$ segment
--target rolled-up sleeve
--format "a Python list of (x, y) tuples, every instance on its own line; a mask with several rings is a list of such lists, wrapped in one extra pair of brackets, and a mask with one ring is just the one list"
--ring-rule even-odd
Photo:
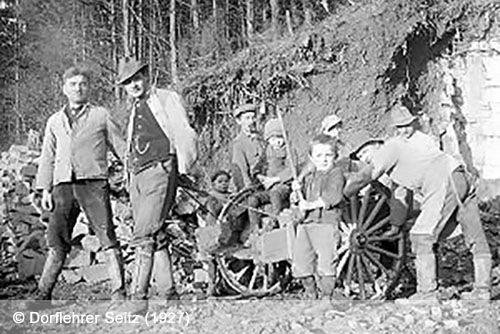
[(53, 186), (53, 180), (54, 168), (56, 152), (56, 139), (53, 128), (53, 118), (49, 118), (45, 130), (43, 142), (42, 147), (42, 151), (36, 179), (36, 189), (42, 189), (51, 191)]

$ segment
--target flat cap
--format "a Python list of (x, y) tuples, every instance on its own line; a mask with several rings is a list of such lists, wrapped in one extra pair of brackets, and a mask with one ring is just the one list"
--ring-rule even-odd
[(241, 105), (240, 106), (235, 109), (234, 108), (233, 115), (236, 118), (240, 116), (242, 114), (248, 112), (256, 112), (258, 108), (258, 105), (249, 103)]

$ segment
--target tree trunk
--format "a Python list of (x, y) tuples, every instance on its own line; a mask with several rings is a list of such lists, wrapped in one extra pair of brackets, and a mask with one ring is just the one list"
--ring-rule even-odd
[(270, 0), (271, 8), (271, 22), (273, 38), (275, 41), (278, 37), (278, 31), (279, 33), (278, 24), (278, 19), (279, 11), (278, 0)]
[(248, 42), (250, 43), (253, 38), (254, 30), (254, 0), (246, 0), (246, 18), (247, 38)]
[(312, 24), (312, 12), (310, 6), (309, 0), (302, 0), (302, 2), (304, 13), (304, 24), (308, 26), (311, 26)]
[(123, 40), (124, 54), (127, 58), (131, 56), (130, 47), (130, 31), (129, 10), (129, 1), (127, 0), (122, 0), (123, 25)]
[[(113, 69), (117, 71), (118, 65), (118, 47), (119, 43), (117, 35), (117, 24), (118, 22), (117, 17), (117, 13), (115, 5), (115, 0), (111, 0), (110, 8), (112, 20), (111, 36), (112, 44), (112, 61)], [(120, 91), (118, 85), (114, 85), (113, 88), (115, 100), (115, 105), (118, 106), (120, 99)]]
[(177, 62), (176, 36), (176, 0), (170, 0), (170, 26), (169, 37), (171, 53), (171, 73), (172, 83), (177, 89), (178, 85)]
[(191, 0), (191, 15), (193, 27), (193, 28), (197, 33), (199, 30), (199, 17), (198, 4), (198, 0)]

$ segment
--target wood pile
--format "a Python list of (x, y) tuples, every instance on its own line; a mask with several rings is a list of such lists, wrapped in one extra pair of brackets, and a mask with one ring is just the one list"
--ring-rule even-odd
[[(5, 283), (16, 281), (23, 281), (41, 275), (47, 249), (45, 235), (48, 224), (48, 213), (43, 211), (40, 204), (41, 196), (35, 189), (35, 179), (40, 151), (21, 145), (12, 145), (8, 152), (1, 153), (0, 174), (2, 178), (2, 184), (0, 188), (0, 264), (0, 282)], [(164, 223), (167, 224), (165, 237), (169, 239), (174, 267), (174, 274), (179, 292), (191, 291), (195, 289), (195, 272), (204, 267), (197, 258), (195, 231), (198, 225), (197, 211), (199, 204), (188, 199), (180, 191), (172, 219)], [(98, 240), (89, 225), (85, 214), (81, 213), (77, 220), (72, 237), (72, 248), (59, 279), (65, 283), (72, 284), (82, 281), (92, 284), (103, 282), (109, 278), (105, 257)], [(134, 253), (130, 243), (133, 225), (131, 206), (124, 186), (122, 168), (115, 162), (111, 162), (110, 169), (111, 202), (115, 229), (125, 261), (126, 279), (130, 282), (134, 264)]]

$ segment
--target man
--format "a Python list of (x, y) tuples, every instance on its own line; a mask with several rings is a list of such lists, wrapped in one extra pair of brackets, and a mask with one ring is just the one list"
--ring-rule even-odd
[(462, 295), (462, 299), (471, 299), (490, 300), (491, 254), (481, 224), (474, 188), (469, 176), (463, 167), (449, 155), (441, 151), (431, 137), (417, 130), (417, 119), (404, 107), (397, 107), (391, 111), (392, 124), (396, 130), (396, 136), (388, 140), (373, 156), (370, 164), (349, 180), (344, 192), (347, 196), (352, 195), (369, 182), (380, 177), (383, 173), (387, 173), (393, 182), (400, 186), (413, 191), (422, 197), (421, 212), (410, 231), (410, 237), (413, 251), (416, 255), (415, 263), (417, 274), (417, 293), (410, 298), (414, 300), (435, 300), (437, 288), (436, 279), (436, 260), (432, 245), (446, 236), (450, 224), (459, 223), (473, 254), (475, 281), (473, 291)]
[(49, 249), (35, 299), (50, 300), (57, 278), (61, 271), (67, 255), (71, 248), (71, 235), (81, 209), (85, 212), (92, 229), (96, 234), (107, 257), (112, 284), (112, 299), (125, 299), (124, 289), (123, 266), (113, 224), (109, 195), (107, 154), (110, 147), (121, 158), (125, 150), (125, 142), (120, 138), (118, 128), (109, 118), (109, 113), (105, 108), (96, 106), (89, 103), (90, 82), (91, 78), (89, 71), (82, 67), (76, 66), (68, 69), (63, 76), (63, 92), (68, 102), (64, 107), (49, 118), (46, 127), (37, 179), (37, 188), (42, 190), (42, 207), (51, 212), (47, 235), (47, 241)]
[(240, 127), (240, 133), (233, 139), (232, 148), (232, 160), (231, 158), (233, 179), (235, 186), (238, 191), (244, 188), (259, 184), (259, 182), (256, 177), (263, 168), (264, 142), (257, 131), (256, 122), (256, 113), (258, 106), (254, 104), (245, 104), (232, 111), (237, 123)]
[(134, 279), (134, 290), (131, 302), (123, 304), (119, 311), (141, 314), (148, 310), (148, 292), (154, 263), (156, 267), (158, 288), (160, 295), (167, 300), (175, 298), (175, 291), (170, 256), (164, 234), (164, 221), (168, 216), (175, 200), (178, 174), (185, 174), (196, 158), (196, 134), (189, 124), (187, 115), (180, 96), (173, 91), (150, 86), (148, 75), (147, 66), (132, 58), (123, 58), (120, 63), (118, 83), (124, 87), (129, 99), (128, 111), (130, 112), (127, 135), (128, 158), (127, 168), (130, 175), (130, 183), (129, 188), (135, 225), (131, 244), (135, 249), (136, 273)]

